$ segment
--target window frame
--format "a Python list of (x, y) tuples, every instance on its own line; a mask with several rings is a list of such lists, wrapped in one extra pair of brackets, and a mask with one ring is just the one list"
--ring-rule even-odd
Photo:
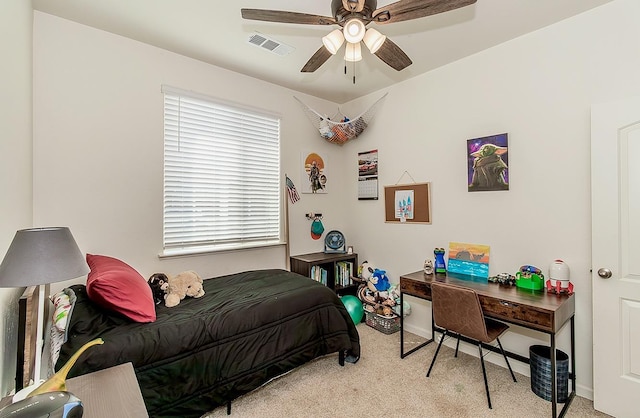
[[(284, 245), (284, 222), (281, 166), (282, 148), (281, 128), (282, 116), (277, 113), (213, 97), (203, 94), (162, 85), (161, 91), (163, 96), (163, 204), (162, 227), (162, 250), (158, 257), (169, 257), (191, 255), (224, 251), (230, 251)], [(220, 110), (224, 113), (231, 113), (259, 119), (269, 118), (263, 129), (270, 132), (265, 135), (265, 143), (260, 142), (263, 138), (245, 127), (234, 131), (242, 141), (248, 141), (268, 148), (272, 159), (275, 152), (276, 160), (269, 165), (268, 192), (261, 207), (267, 211), (259, 220), (264, 219), (268, 225), (262, 228), (264, 231), (277, 229), (276, 233), (266, 233), (260, 238), (240, 238), (247, 235), (247, 228), (243, 228), (237, 219), (230, 224), (239, 237), (219, 241), (214, 235), (201, 243), (185, 241), (181, 244), (167, 239), (168, 215), (172, 208), (179, 213), (180, 207), (168, 203), (168, 181), (180, 179), (182, 174), (169, 173), (167, 168), (168, 160), (168, 142), (172, 142), (175, 150), (176, 140), (179, 147), (182, 140), (190, 135), (181, 135), (184, 121), (180, 113), (183, 99), (192, 102), (204, 102), (212, 109)], [(214, 138), (218, 133), (220, 122), (212, 119), (209, 123), (212, 127), (211, 138), (195, 139), (203, 143), (209, 139), (217, 139), (218, 143), (210, 148), (216, 148), (223, 145), (220, 141), (228, 143), (234, 142), (234, 138)], [(171, 96), (179, 102), (177, 116), (173, 115), (173, 121), (168, 124), (168, 113), (167, 96)], [(235, 152), (244, 158), (230, 171), (242, 169), (246, 162), (246, 144), (237, 143), (231, 146), (243, 150)], [(246, 216), (248, 209), (244, 202), (240, 204), (233, 214)], [(188, 216), (180, 221), (180, 214), (175, 212), (171, 215), (179, 223), (188, 224), (187, 220), (198, 218)], [(168, 234), (173, 237), (182, 234), (183, 238), (189, 234), (189, 230), (184, 230)], [(246, 187), (231, 189), (246, 198)], [(216, 210), (213, 214), (209, 214), (211, 221), (210, 228), (215, 229)], [(270, 221), (277, 212), (277, 222)], [(254, 150), (251, 155), (255, 158), (258, 151)], [(215, 151), (205, 154), (211, 157)], [(205, 194), (212, 196), (211, 190)], [(219, 192), (224, 188), (213, 189)], [(178, 229), (184, 227), (184, 225), (178, 225)], [(167, 132), (174, 130), (173, 135)], [(190, 163), (194, 163), (191, 155)], [(201, 228), (207, 222), (202, 222)], [(224, 196), (235, 195), (231, 193)], [(210, 176), (205, 179), (211, 180)], [(184, 166), (179, 170), (184, 170)]]

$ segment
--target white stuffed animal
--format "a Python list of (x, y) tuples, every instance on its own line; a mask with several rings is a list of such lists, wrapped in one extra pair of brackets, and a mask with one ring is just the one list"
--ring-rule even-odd
[(169, 307), (173, 307), (179, 304), (181, 300), (187, 296), (195, 298), (202, 297), (205, 293), (203, 286), (203, 281), (197, 273), (193, 271), (185, 271), (168, 279), (168, 286), (165, 297), (165, 306)]
[(375, 269), (369, 261), (364, 261), (359, 268), (360, 272), (360, 276), (364, 281), (366, 285), (372, 293), (377, 293), (377, 289), (374, 287), (377, 282), (377, 277), (373, 276)]

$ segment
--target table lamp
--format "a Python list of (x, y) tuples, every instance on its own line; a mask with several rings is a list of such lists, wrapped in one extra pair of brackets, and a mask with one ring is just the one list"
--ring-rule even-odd
[(89, 269), (84, 257), (74, 239), (68, 227), (48, 227), (18, 230), (0, 266), (0, 287), (18, 287), (39, 286), (38, 313), (35, 360), (33, 380), (36, 386), (42, 382), (40, 376), (42, 359), (43, 343), (45, 289), (44, 285), (76, 278), (88, 273)]

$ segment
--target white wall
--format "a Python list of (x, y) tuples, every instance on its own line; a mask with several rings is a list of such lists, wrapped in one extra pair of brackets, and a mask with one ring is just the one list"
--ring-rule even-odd
[[(552, 259), (561, 258), (571, 267), (571, 279), (576, 288), (576, 333), (578, 394), (591, 398), (592, 378), (592, 343), (590, 165), (590, 104), (640, 94), (640, 27), (636, 24), (640, 14), (640, 3), (635, 0), (618, 0), (599, 8), (394, 86), (372, 128), (362, 140), (348, 144), (344, 151), (354, 160), (358, 151), (379, 148), (381, 185), (394, 185), (406, 169), (417, 182), (432, 182), (432, 225), (383, 224), (383, 200), (352, 203), (353, 215), (347, 235), (365, 257), (386, 270), (396, 282), (401, 274), (420, 270), (424, 259), (433, 256), (433, 247), (447, 247), (450, 242), (465, 242), (491, 245), (490, 274), (509, 272), (513, 275), (522, 264), (534, 264), (546, 271)], [(509, 135), (510, 190), (506, 192), (466, 192), (466, 140), (505, 132)], [(521, 335), (549, 341), (544, 335), (517, 329), (504, 337), (504, 345), (513, 351), (528, 355), (528, 346), (536, 341)], [(408, 319), (408, 327), (424, 332), (430, 325), (428, 305), (412, 298), (414, 313)], [(569, 350), (569, 326), (561, 332), (559, 342), (564, 352)], [(355, 109), (377, 98), (380, 92), (348, 104)], [(347, 195), (356, 196), (356, 182), (351, 181)], [(495, 363), (504, 364), (497, 355)], [(405, 175), (403, 182), (412, 182)]]
[[(18, 229), (31, 227), (32, 215), (32, 140), (32, 91), (31, 87), (32, 69), (31, 49), (32, 31), (32, 15), (31, 2), (22, 0), (5, 0), (0, 3), (0, 54), (2, 61), (0, 68), (0, 78), (2, 82), (2, 99), (0, 103), (0, 188), (2, 195), (0, 202), (0, 257), (4, 257), (14, 235)], [(17, 300), (24, 289), (10, 289), (0, 288), (0, 345), (3, 349), (0, 358), (0, 398), (9, 393), (14, 387), (15, 382), (17, 335)]]
[[(162, 202), (162, 98), (159, 87), (163, 83), (242, 103), (253, 102), (256, 106), (282, 113), (282, 170), (300, 185), (300, 151), (312, 149), (327, 154), (332, 174), (345, 185), (326, 195), (302, 195), (302, 201), (290, 207), (292, 254), (322, 250), (321, 242), (311, 240), (304, 212), (323, 212), (326, 229), (341, 229), (360, 256), (387, 270), (394, 282), (403, 273), (418, 270), (434, 248), (456, 241), (491, 245), (491, 273), (515, 272), (521, 264), (535, 264), (545, 269), (554, 258), (563, 258), (571, 268), (571, 278), (576, 286), (577, 365), (578, 393), (591, 398), (591, 315), (589, 153), (589, 104), (640, 92), (637, 19), (640, 5), (634, 0), (620, 0), (393, 87), (366, 134), (340, 148), (320, 140), (292, 96), (296, 95), (324, 113), (334, 113), (336, 105), (195, 61), (168, 52), (41, 13), (34, 13), (34, 225), (69, 224), (83, 251), (122, 257), (146, 276), (157, 270), (171, 272), (193, 267), (207, 277), (252, 268), (284, 266), (282, 248), (165, 260), (155, 257), (161, 248)], [(379, 148), (381, 185), (394, 185), (406, 170), (415, 180), (432, 182), (432, 225), (399, 225), (383, 223), (383, 201), (356, 201), (357, 152)], [(505, 132), (509, 134), (511, 191), (470, 193), (466, 192), (466, 139)], [(512, 350), (526, 354), (528, 346), (544, 336), (518, 328), (503, 341)], [(414, 312), (407, 322), (415, 331), (424, 331), (430, 322), (427, 305), (413, 300)], [(384, 92), (379, 92), (340, 107), (353, 116), (366, 108)], [(558, 341), (568, 351), (568, 330), (563, 330)]]
[[(173, 274), (186, 269), (195, 269), (205, 278), (249, 269), (285, 267), (284, 247), (159, 260), (162, 245), (163, 169), (163, 97), (160, 88), (164, 84), (279, 113), (282, 117), (281, 131), (282, 171), (300, 185), (300, 152), (306, 148), (327, 154), (333, 175), (341, 176), (341, 151), (319, 137), (294, 97), (295, 92), (150, 46), (35, 11), (34, 43), (34, 224), (39, 225), (61, 224), (70, 226), (82, 251), (120, 257), (147, 277), (158, 270)], [(338, 199), (344, 189), (335, 186), (330, 195), (307, 199), (291, 207), (291, 230), (296, 231), (309, 230), (310, 224), (303, 215), (306, 211), (325, 212), (327, 222), (345, 222), (341, 210), (325, 202)], [(322, 250), (321, 241), (312, 241), (309, 232), (292, 235), (291, 240), (298, 253)], [(299, 99), (318, 105), (333, 106), (329, 103), (298, 94)]]

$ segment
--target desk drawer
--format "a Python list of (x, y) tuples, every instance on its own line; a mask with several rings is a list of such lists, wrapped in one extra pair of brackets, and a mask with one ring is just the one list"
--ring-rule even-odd
[(431, 291), (430, 287), (426, 282), (422, 282), (413, 280), (403, 280), (401, 277), (400, 284), (400, 289), (401, 293), (417, 297), (419, 298), (431, 300)]
[(553, 312), (537, 308), (527, 305), (522, 305), (517, 303), (480, 295), (480, 300), (484, 314), (490, 317), (517, 324), (521, 324), (527, 327), (552, 333), (554, 324), (553, 316)]

